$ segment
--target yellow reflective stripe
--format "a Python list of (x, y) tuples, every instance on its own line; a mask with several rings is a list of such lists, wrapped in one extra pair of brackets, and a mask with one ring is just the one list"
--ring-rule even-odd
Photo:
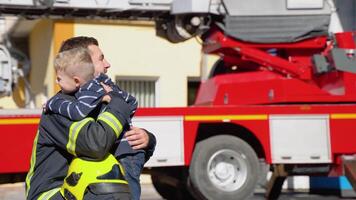
[(116, 179), (112, 179), (110, 180), (97, 180), (90, 183), (90, 184), (97, 183), (117, 183), (126, 184), (127, 186), (128, 182), (125, 180)]
[(221, 121), (228, 120), (266, 120), (268, 119), (268, 115), (262, 114), (258, 115), (188, 115), (183, 118), (187, 121), (212, 121), (223, 120)]
[(56, 188), (52, 189), (48, 191), (43, 193), (39, 196), (38, 200), (48, 200), (57, 193), (60, 189), (61, 188)]
[(337, 113), (333, 114), (330, 114), (330, 118), (333, 119), (356, 119), (356, 113)]
[(119, 136), (122, 130), (122, 125), (118, 119), (112, 114), (108, 112), (103, 112), (105, 113), (100, 114), (98, 118), (98, 120), (104, 121), (107, 124), (113, 129), (116, 135), (116, 137), (120, 137)]
[(22, 124), (38, 124), (40, 120), (40, 118), (23, 118), (19, 119), (0, 119), (0, 125), (5, 125)]
[(69, 133), (68, 142), (66, 146), (68, 152), (75, 156), (76, 156), (75, 150), (76, 146), (76, 140), (81, 129), (84, 125), (90, 121), (94, 121), (94, 119), (92, 118), (86, 118), (82, 120), (77, 122), (74, 122), (70, 127)]
[(32, 177), (34, 173), (34, 169), (36, 161), (36, 156), (37, 144), (39, 132), (38, 130), (37, 132), (33, 143), (32, 152), (30, 163), (30, 168), (28, 173), (26, 177), (26, 198), (28, 195), (28, 193), (30, 189), (30, 182)]

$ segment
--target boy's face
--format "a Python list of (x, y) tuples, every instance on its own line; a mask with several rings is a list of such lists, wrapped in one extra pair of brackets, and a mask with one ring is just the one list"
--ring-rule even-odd
[(72, 93), (76, 91), (78, 87), (78, 85), (74, 77), (69, 76), (68, 74), (63, 71), (58, 70), (56, 73), (56, 81), (59, 85), (63, 93), (67, 94)]
[(99, 47), (95, 45), (89, 45), (88, 48), (90, 51), (91, 58), (95, 68), (95, 76), (99, 75), (101, 73), (107, 73), (108, 68), (110, 68), (110, 66), (109, 62), (105, 59), (104, 55)]

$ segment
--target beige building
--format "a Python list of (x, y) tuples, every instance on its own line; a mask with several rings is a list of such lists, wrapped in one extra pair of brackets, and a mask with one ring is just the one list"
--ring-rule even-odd
[[(13, 36), (19, 35), (26, 38), (28, 42), (28, 52), (31, 62), (31, 70), (29, 74), (29, 80), (31, 87), (32, 99), (32, 107), (41, 107), (44, 102), (55, 93), (59, 89), (55, 82), (55, 77), (53, 69), (53, 59), (59, 48), (62, 41), (70, 37), (83, 35), (97, 38), (99, 42), (100, 46), (111, 65), (108, 75), (119, 84), (121, 88), (128, 91), (138, 98), (141, 107), (165, 107), (186, 106), (188, 103), (188, 83), (190, 80), (199, 81), (201, 74), (201, 64), (206, 63), (206, 59), (202, 59), (201, 46), (198, 41), (194, 38), (182, 43), (174, 44), (156, 36), (153, 22), (121, 21), (73, 21), (55, 20), (43, 19), (45, 20), (29, 21), (24, 20), (18, 23), (13, 27), (12, 32)], [(15, 108), (24, 106), (24, 99), (23, 84), (19, 84), (23, 86), (18, 88), (12, 97), (0, 99), (0, 107), (7, 108)], [(27, 107), (31, 106), (27, 101)]]

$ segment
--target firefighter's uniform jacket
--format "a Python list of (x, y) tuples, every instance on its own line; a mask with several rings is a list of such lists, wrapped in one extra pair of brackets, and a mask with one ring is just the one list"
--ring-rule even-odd
[[(34, 141), (31, 160), (31, 166), (26, 178), (26, 193), (27, 199), (49, 199), (60, 189), (67, 174), (68, 167), (74, 156), (84, 158), (88, 160), (100, 160), (104, 158), (111, 149), (116, 139), (119, 138), (124, 126), (126, 126), (130, 115), (130, 111), (126, 102), (116, 94), (111, 92), (111, 102), (105, 106), (105, 109), (98, 109), (83, 120), (74, 122), (58, 114), (50, 113), (44, 113), (42, 114), (38, 130)], [(74, 98), (73, 96), (61, 93), (57, 94), (69, 99)]]

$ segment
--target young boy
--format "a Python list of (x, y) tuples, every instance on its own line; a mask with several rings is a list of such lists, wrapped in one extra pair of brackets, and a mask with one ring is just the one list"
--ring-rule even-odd
[[(60, 53), (57, 57), (55, 63), (55, 68), (58, 74), (57, 81), (61, 88), (65, 87), (67, 79), (63, 79), (62, 76), (66, 77), (70, 73), (74, 74), (73, 80), (78, 82), (78, 78), (82, 79), (84, 83), (82, 84), (77, 84), (75, 89), (68, 92), (75, 92), (76, 101), (69, 101), (57, 96), (52, 97), (46, 104), (45, 110), (62, 115), (74, 121), (78, 121), (84, 119), (90, 112), (94, 110), (101, 101), (108, 101), (109, 96), (105, 95), (106, 93), (101, 83), (109, 86), (113, 91), (118, 93), (128, 104), (130, 107), (131, 115), (130, 117), (132, 118), (137, 108), (138, 104), (136, 98), (132, 96), (115, 85), (107, 75), (101, 73), (99, 76), (94, 78), (94, 67), (91, 62), (81, 59), (83, 53), (88, 53), (86, 49), (82, 48), (77, 48), (68, 52)], [(66, 54), (74, 54), (78, 57), (71, 61), (65, 60)], [(75, 66), (68, 66), (69, 62), (74, 62), (77, 69), (70, 69)], [(131, 119), (128, 119), (129, 125), (131, 125)], [(75, 75), (72, 70), (77, 70)], [(91, 68), (86, 70), (85, 66)], [(69, 73), (62, 73), (67, 70)], [(79, 58), (81, 63), (77, 63)]]

